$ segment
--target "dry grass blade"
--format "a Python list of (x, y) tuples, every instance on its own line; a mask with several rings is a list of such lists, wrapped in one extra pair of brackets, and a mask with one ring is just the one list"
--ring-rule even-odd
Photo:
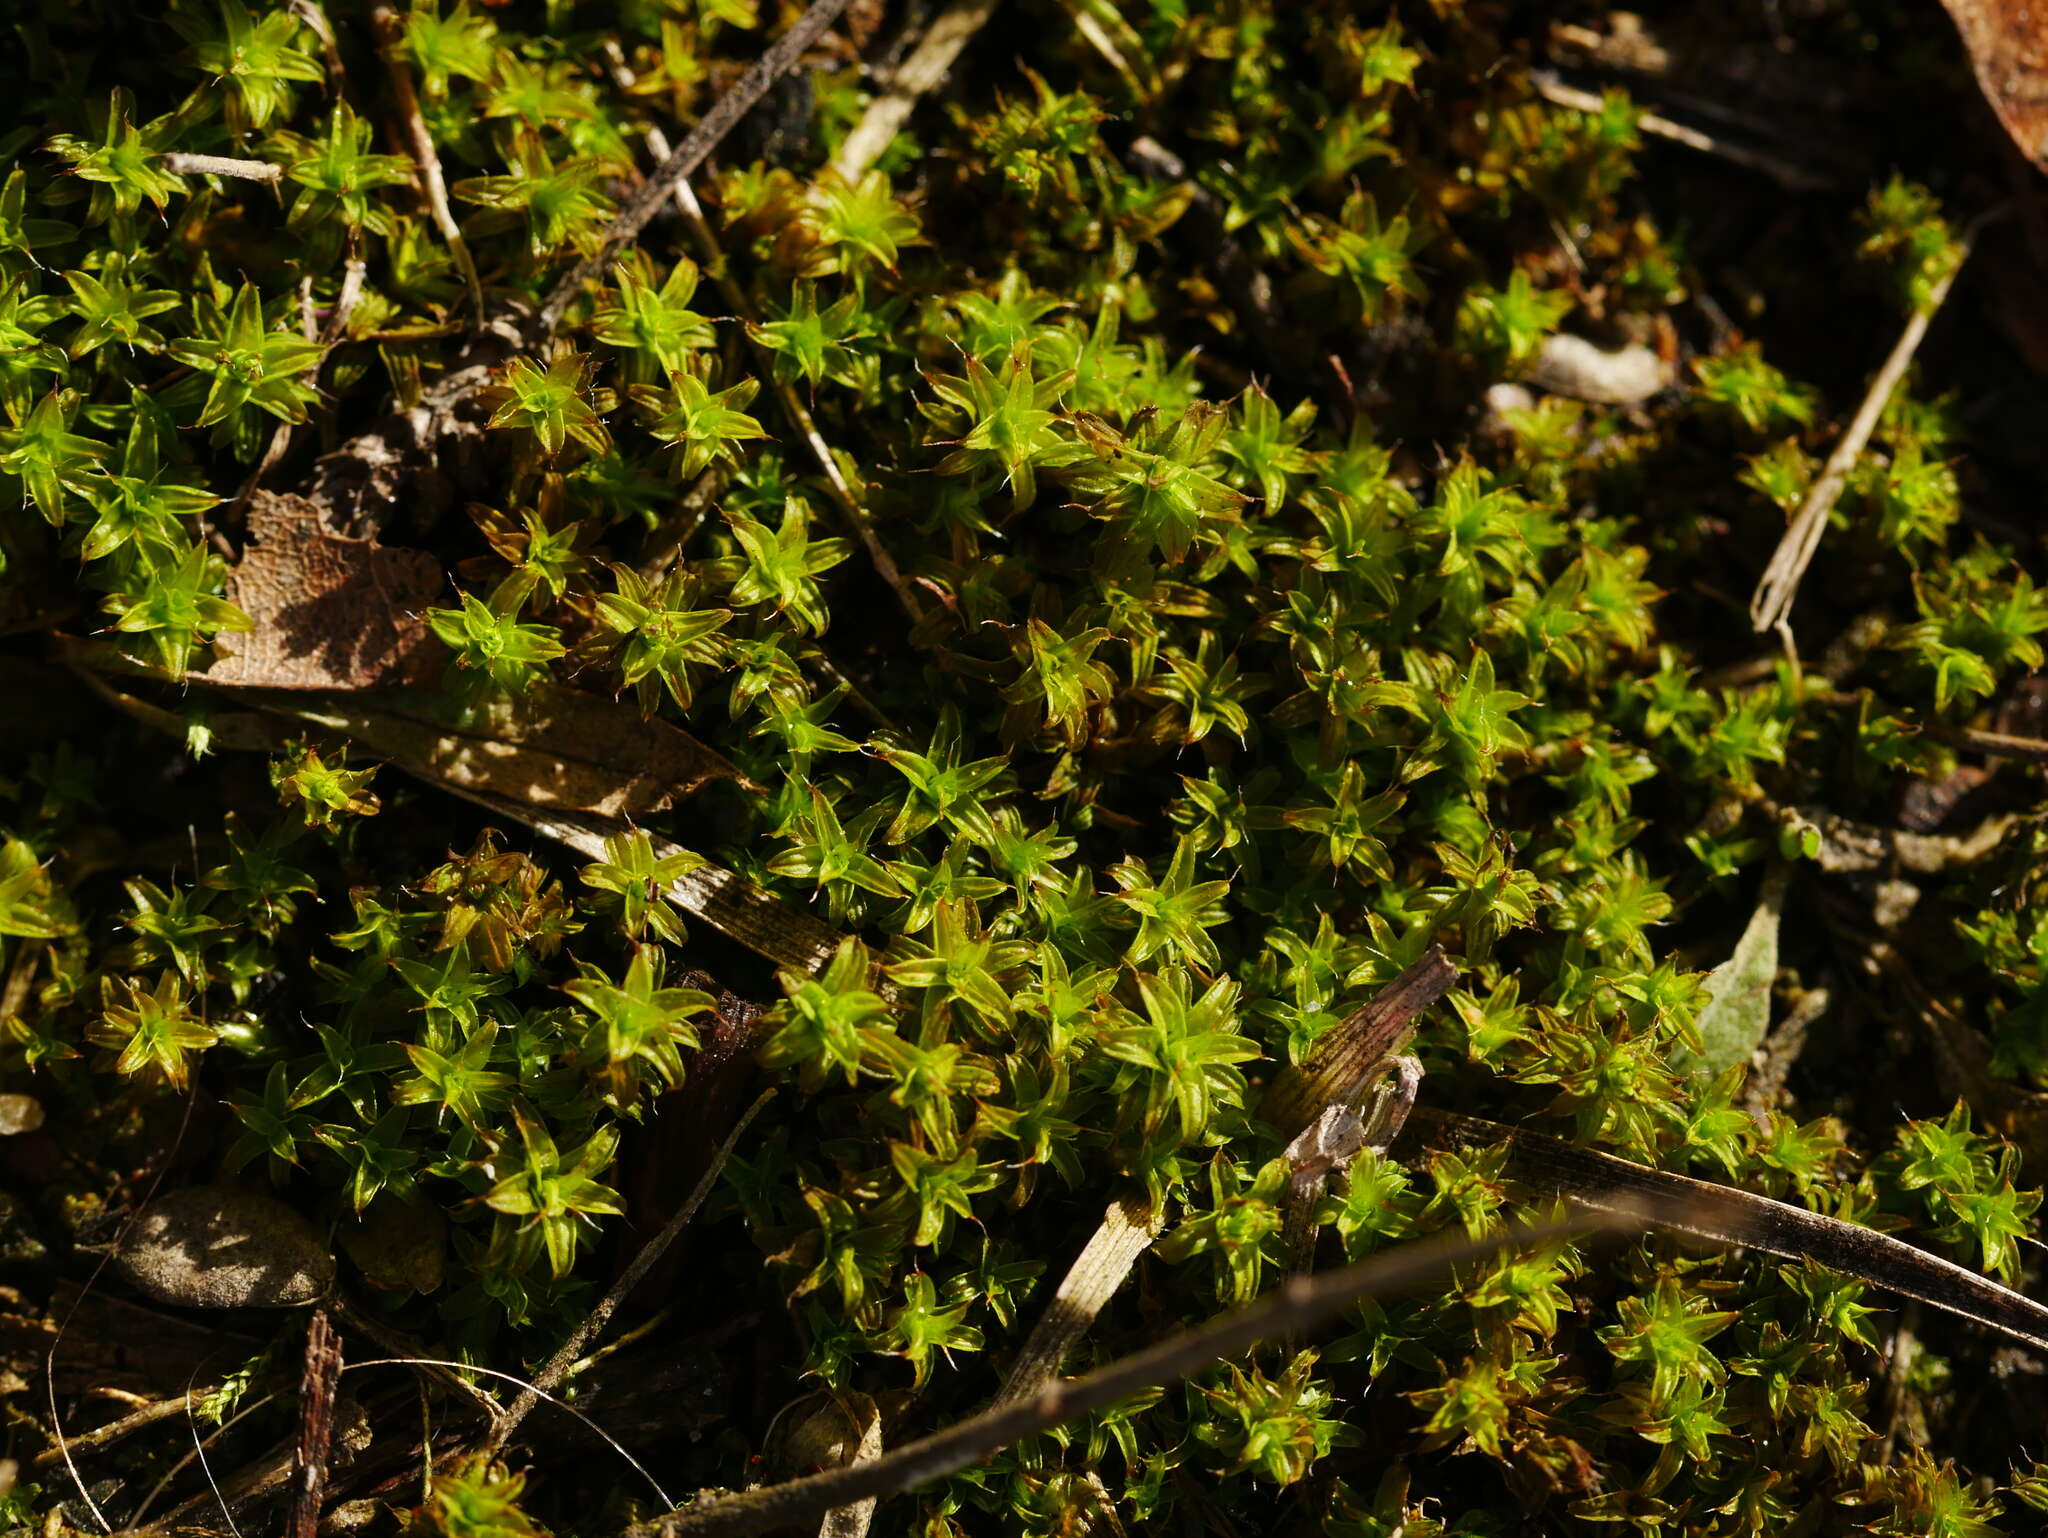
[[(707, 862), (672, 882), (664, 894), (680, 908), (780, 966), (808, 972), (827, 965), (845, 936), (800, 908), (768, 892), (729, 869)], [(605, 860), (604, 838), (627, 830), (626, 826), (582, 814), (538, 810), (423, 775), (425, 779), (562, 844), (591, 860)], [(675, 852), (677, 847), (657, 838), (652, 842), (656, 859)]]
[(956, 0), (933, 23), (917, 47), (890, 78), (886, 89), (871, 101), (836, 156), (832, 166), (847, 182), (855, 182), (881, 156), (911, 115), (920, 99), (940, 84), (956, 59), (993, 13), (1000, 0)]
[(540, 335), (551, 335), (586, 284), (606, 270), (619, 253), (632, 242), (671, 196), (674, 187), (695, 171), (762, 95), (844, 11), (850, 0), (814, 0), (802, 16), (709, 110), (677, 149), (667, 157), (612, 221), (600, 246), (559, 280), (544, 302), (537, 318)]
[(424, 1357), (397, 1356), (349, 1363), (342, 1371), (349, 1372), (375, 1367), (400, 1366), (478, 1375), (516, 1385), (576, 1419), (621, 1457), (650, 1487), (664, 1506), (673, 1508), (675, 1504), (652, 1474), (617, 1440), (581, 1410), (553, 1395), (540, 1390), (532, 1383), (511, 1373), (459, 1361)]
[(494, 1426), (486, 1444), (487, 1453), (495, 1457), (537, 1403), (562, 1382), (635, 1287), (662, 1256), (706, 1200), (741, 1136), (773, 1097), (773, 1089), (762, 1093), (742, 1114), (684, 1203), (658, 1233), (651, 1237), (607, 1293), (549, 1359)]
[(931, 1436), (906, 1444), (876, 1460), (698, 1504), (626, 1530), (625, 1538), (676, 1538), (757, 1533), (815, 1520), (827, 1510), (871, 1497), (886, 1498), (957, 1470), (1019, 1440), (1149, 1388), (1176, 1382), (1215, 1360), (1233, 1357), (1266, 1339), (1313, 1329), (1366, 1296), (1383, 1297), (1411, 1290), (1461, 1265), (1518, 1248), (1601, 1231), (1632, 1230), (1642, 1224), (1639, 1215), (1618, 1212), (1605, 1218), (1509, 1229), (1484, 1238), (1449, 1236), (1420, 1241), (1321, 1276), (1293, 1278), (1259, 1302), (1191, 1328), (1078, 1379), (1049, 1384), (1034, 1396), (1002, 1403)]
[(1957, 260), (1933, 285), (1924, 303), (1916, 307), (1870, 384), (1857, 411), (1784, 532), (1753, 594), (1750, 610), (1754, 631), (1761, 633), (1777, 630), (1786, 623), (1807, 569), (1813, 559), (1830, 513), (1857, 461), (1968, 256), (1980, 219), (1962, 232)]
[(994, 1401), (999, 1407), (1034, 1395), (1057, 1375), (1061, 1361), (1085, 1334), (1163, 1227), (1163, 1213), (1154, 1209), (1141, 1192), (1132, 1192), (1109, 1206), (1102, 1221), (1060, 1283), (1052, 1301), (1023, 1345)]
[(1432, 1138), (1459, 1145), (1509, 1144), (1508, 1173), (1528, 1184), (1567, 1195), (1591, 1207), (1640, 1213), (1653, 1225), (1790, 1259), (1805, 1260), (1973, 1321), (2041, 1350), (2048, 1350), (2048, 1308), (1969, 1270), (1890, 1237), (1750, 1192), (1691, 1179), (1579, 1147), (1551, 1136), (1426, 1108), (1416, 1108), (1411, 1124)]
[[(1717, 136), (1651, 112), (1640, 113), (1635, 120), (1639, 131), (1763, 173), (1789, 191), (1815, 191), (1833, 186), (1833, 178), (1763, 149)], [(1602, 96), (1568, 85), (1548, 71), (1535, 71), (1530, 78), (1539, 95), (1554, 104), (1597, 117), (1605, 108)]]

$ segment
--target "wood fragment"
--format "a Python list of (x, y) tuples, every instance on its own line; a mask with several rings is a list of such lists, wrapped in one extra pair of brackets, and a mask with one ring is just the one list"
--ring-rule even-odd
[(1832, 509), (1892, 395), (1902, 379), (1935, 314), (1941, 309), (1968, 255), (1977, 226), (1975, 222), (1959, 236), (1960, 251), (1956, 262), (1934, 284), (1925, 303), (1916, 307), (1872, 380), (1858, 409), (1785, 530), (1751, 598), (1750, 615), (1756, 633), (1778, 630), (1786, 623), (1806, 571), (1814, 557)]
[(1440, 945), (1435, 945), (1366, 1003), (1321, 1037), (1302, 1064), (1288, 1066), (1275, 1080), (1260, 1108), (1260, 1117), (1289, 1139), (1304, 1131), (1329, 1105), (1356, 1105), (1416, 1018), (1444, 996), (1459, 976)]
[(607, 228), (600, 246), (561, 278), (547, 296), (535, 320), (541, 339), (551, 336), (585, 287), (604, 272), (670, 198), (675, 187), (692, 174), (767, 90), (838, 17), (850, 0), (813, 0), (799, 20), (763, 54), (703, 116), (690, 133), (625, 204)]
[(843, 142), (832, 166), (843, 179), (854, 183), (881, 156), (910, 117), (920, 99), (937, 87), (975, 34), (985, 25), (1001, 0), (956, 0), (933, 21), (919, 45), (892, 75), (885, 90), (869, 103), (859, 121)]
[(340, 1341), (325, 1308), (316, 1308), (309, 1322), (299, 1398), (299, 1427), (290, 1506), (286, 1529), (288, 1538), (316, 1538), (327, 1484), (337, 1388), (343, 1360)]
[[(1347, 1126), (1332, 1129), (1333, 1140), (1356, 1132), (1355, 1153), (1377, 1127), (1388, 1141), (1400, 1127), (1388, 1117), (1369, 1126), (1356, 1113), (1358, 1102), (1386, 1065), (1393, 1046), (1419, 1013), (1445, 994), (1458, 975), (1439, 946), (1435, 947), (1326, 1035), (1307, 1066), (1287, 1069), (1269, 1092), (1260, 1114), (1286, 1132), (1301, 1134), (1328, 1111), (1342, 1107), (1352, 1112)], [(995, 1401), (998, 1406), (1031, 1394), (1054, 1378), (1061, 1360), (1079, 1342), (1163, 1227), (1164, 1213), (1154, 1209), (1143, 1193), (1132, 1191), (1112, 1203), (1029, 1336)], [(1406, 1103), (1411, 1103), (1419, 1071), (1405, 1085)], [(1305, 1184), (1298, 1207), (1320, 1192)], [(1325, 1178), (1333, 1163), (1318, 1166)], [(1304, 1152), (1304, 1169), (1315, 1162)]]
[[(858, 1437), (844, 1466), (876, 1462), (884, 1454), (881, 1416), (873, 1398), (856, 1390), (842, 1395), (844, 1409), (858, 1429)], [(879, 1500), (873, 1495), (826, 1511), (819, 1524), (818, 1538), (867, 1538)]]

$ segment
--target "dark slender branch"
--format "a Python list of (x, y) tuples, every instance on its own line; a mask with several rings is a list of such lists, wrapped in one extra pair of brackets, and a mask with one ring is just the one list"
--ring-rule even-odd
[(555, 285), (540, 310), (537, 321), (541, 338), (551, 335), (586, 284), (603, 272), (617, 255), (634, 240), (672, 194), (673, 188), (696, 170), (742, 117), (845, 9), (850, 0), (814, 0), (801, 18), (712, 106), (678, 148), (668, 156), (614, 218), (599, 249), (579, 263)]
[(2003, 757), (2038, 763), (2048, 763), (2048, 741), (1987, 730), (1961, 728), (1947, 734), (1954, 745), (1966, 751), (1982, 753), (1988, 756)]
[(543, 1396), (552, 1393), (582, 1356), (615, 1312), (703, 1205), (742, 1134), (775, 1094), (772, 1089), (761, 1094), (740, 1117), (687, 1199), (661, 1230), (649, 1240), (599, 1303), (546, 1363), (495, 1424), (486, 1442), (486, 1452), (494, 1458), (505, 1447), (510, 1437)]
[(1410, 1128), (1438, 1142), (1458, 1145), (1509, 1144), (1507, 1173), (1516, 1179), (1599, 1208), (1626, 1206), (1655, 1225), (1789, 1259), (1804, 1260), (1977, 1322), (2040, 1350), (2048, 1350), (2048, 1307), (1974, 1272), (1887, 1235), (1744, 1190), (1692, 1179), (1578, 1146), (1540, 1133), (1418, 1106), (1411, 1115)]
[(1011, 1443), (1144, 1390), (1182, 1379), (1214, 1360), (1236, 1356), (1263, 1340), (1316, 1327), (1366, 1296), (1381, 1297), (1411, 1290), (1460, 1265), (1508, 1250), (1606, 1230), (1634, 1230), (1641, 1222), (1632, 1212), (1585, 1221), (1510, 1228), (1489, 1237), (1442, 1236), (1420, 1241), (1318, 1277), (1296, 1277), (1253, 1305), (1211, 1320), (1078, 1379), (1055, 1383), (1028, 1398), (1000, 1405), (868, 1462), (698, 1504), (626, 1530), (624, 1538), (681, 1538), (685, 1535), (748, 1534), (815, 1521), (827, 1510), (869, 1498), (890, 1496), (956, 1471)]

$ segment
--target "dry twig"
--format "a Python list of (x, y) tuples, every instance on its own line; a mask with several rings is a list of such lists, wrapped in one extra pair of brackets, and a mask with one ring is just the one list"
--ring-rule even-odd
[(371, 17), (412, 157), (419, 171), (431, 219), (448, 245), (461, 272), (479, 318), (485, 311), (479, 275), (449, 205), (445, 177), (435, 148), (419, 107), (411, 75), (399, 51), (404, 35), (405, 23), (389, 5), (374, 6)]
[(283, 167), (278, 164), (256, 160), (177, 152), (169, 152), (161, 157), (163, 170), (176, 175), (216, 175), (274, 185), (282, 181)]
[(771, 1089), (760, 1095), (738, 1120), (687, 1199), (660, 1231), (650, 1238), (616, 1282), (552, 1356), (497, 1421), (486, 1442), (486, 1453), (495, 1458), (537, 1403), (561, 1383), (627, 1297), (660, 1258), (706, 1200), (738, 1141), (775, 1092)]
[(1916, 307), (1872, 381), (1856, 413), (1786, 529), (1752, 596), (1750, 614), (1755, 632), (1786, 631), (1786, 623), (1804, 575), (1815, 554), (1831, 510), (1926, 333), (1933, 316), (1940, 310), (1971, 248), (1981, 218), (1962, 231), (1958, 259), (1933, 286), (1925, 303)]
[(800, 19), (758, 59), (698, 122), (681, 146), (668, 155), (611, 222), (598, 249), (561, 278), (547, 296), (537, 317), (538, 334), (544, 338), (552, 334), (585, 286), (605, 270), (624, 248), (631, 244), (686, 177), (690, 176), (765, 92), (841, 14), (850, 0), (814, 0)]
[(1080, 1378), (1049, 1384), (1035, 1395), (999, 1404), (933, 1435), (904, 1445), (876, 1460), (734, 1495), (714, 1498), (627, 1529), (622, 1538), (682, 1538), (686, 1535), (750, 1534), (814, 1520), (828, 1510), (870, 1497), (885, 1498), (968, 1466), (1000, 1448), (1148, 1388), (1173, 1383), (1215, 1360), (1233, 1358), (1256, 1344), (1292, 1331), (1307, 1332), (1366, 1296), (1381, 1297), (1410, 1290), (1466, 1263), (1506, 1251), (1596, 1232), (1635, 1229), (1643, 1220), (1633, 1211), (1604, 1219), (1513, 1228), (1476, 1240), (1459, 1234), (1420, 1241), (1321, 1276), (1293, 1278), (1258, 1302), (1185, 1331)]
[[(1640, 131), (1764, 173), (1790, 191), (1814, 191), (1832, 186), (1832, 179), (1773, 153), (1723, 138), (1650, 112), (1639, 113), (1635, 124)], [(1554, 104), (1593, 115), (1603, 112), (1605, 103), (1599, 95), (1568, 85), (1549, 71), (1533, 71), (1531, 80), (1539, 95)]]

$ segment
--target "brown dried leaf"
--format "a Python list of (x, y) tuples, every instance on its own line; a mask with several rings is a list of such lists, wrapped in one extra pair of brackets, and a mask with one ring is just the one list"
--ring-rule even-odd
[(219, 658), (205, 676), (209, 682), (284, 689), (364, 689), (427, 682), (443, 656), (420, 611), (441, 592), (444, 576), (438, 563), (424, 552), (382, 546), (373, 539), (340, 538), (327, 527), (319, 504), (302, 497), (258, 490), (248, 502), (248, 543), (228, 582), (227, 597), (255, 620), (254, 631), (219, 638)]
[(628, 817), (660, 811), (712, 780), (740, 778), (734, 765), (684, 731), (615, 701), (563, 687), (543, 686), (466, 711), (439, 692), (413, 689), (300, 697), (245, 697), (346, 735), (370, 753), (450, 785), (529, 805)]
[(2010, 137), (2024, 156), (2038, 164), (2048, 163), (2048, 10), (2033, 0), (1942, 0), (1962, 38), (1980, 89)]

